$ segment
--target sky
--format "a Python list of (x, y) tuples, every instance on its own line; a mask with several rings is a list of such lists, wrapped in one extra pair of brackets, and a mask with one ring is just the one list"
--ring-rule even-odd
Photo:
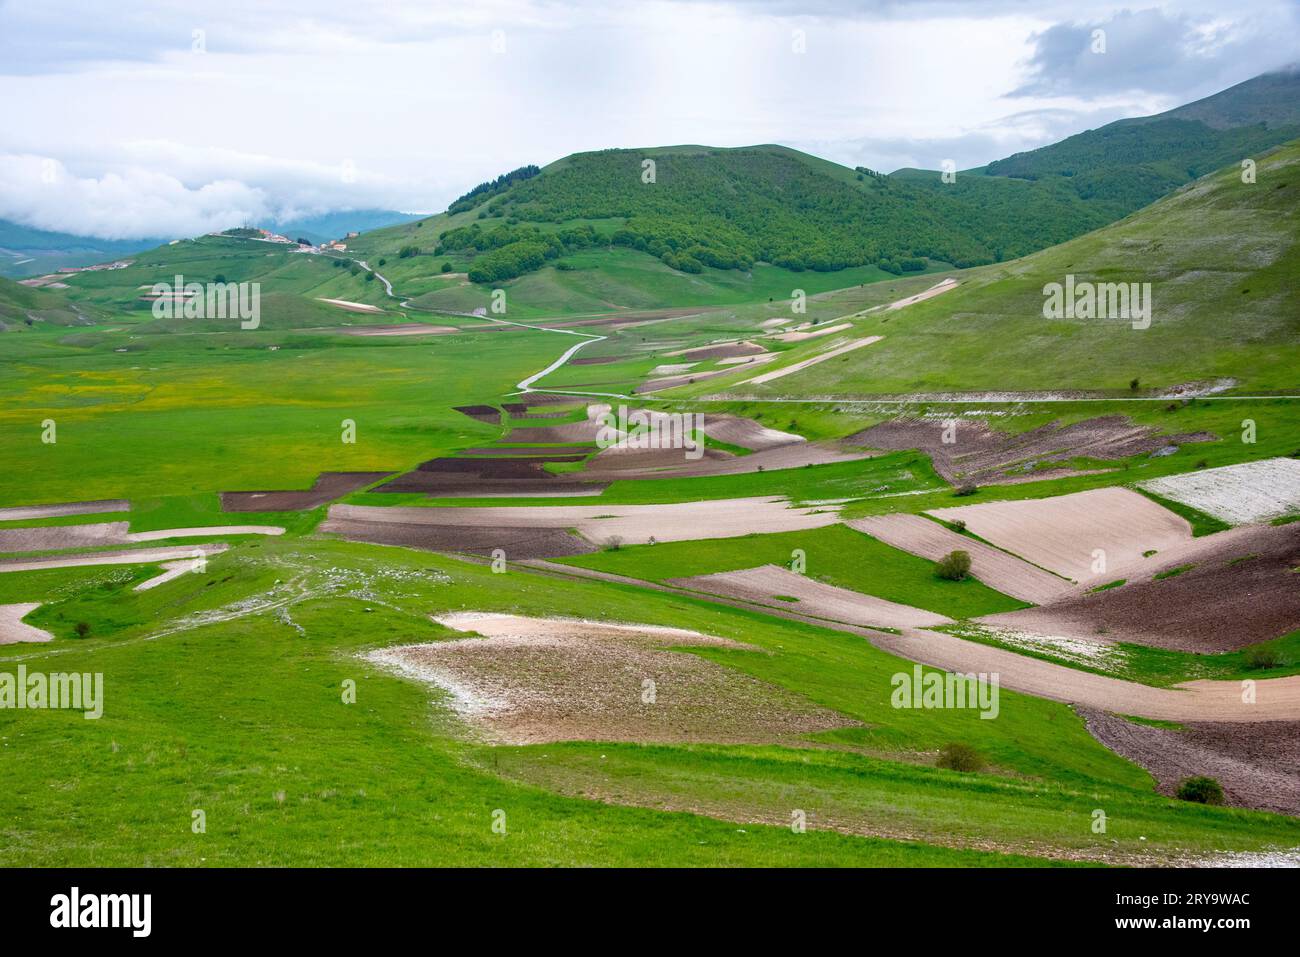
[(469, 188), (510, 169), (586, 150), (693, 143), (723, 146), (779, 142), (848, 165), (888, 171), (907, 166), (969, 168), (1124, 117), (1157, 113), (1300, 60), (1300, 0), (1175, 0), (1160, 4), (995, 0), (689, 2), (685, 0), (434, 0), (430, 2), (192, 0), (183, 4), (141, 0), (0, 0), (0, 217), (38, 228), (113, 239), (189, 236), (246, 222), (266, 223), (335, 210), (374, 208), (437, 212)]

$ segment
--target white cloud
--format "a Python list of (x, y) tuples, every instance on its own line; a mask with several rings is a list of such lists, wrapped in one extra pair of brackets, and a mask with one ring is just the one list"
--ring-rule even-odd
[[(919, 3), (771, 0), (695, 3), (649, 0), (627, 5), (579, 0), (445, 0), (436, 4), (400, 4), (368, 0), (243, 4), (206, 0), (184, 5), (118, 0), (109, 15), (89, 15), (73, 0), (7, 5), (0, 0), (0, 94), (7, 120), (0, 130), (0, 216), (32, 225), (110, 237), (170, 236), (290, 213), (373, 207), (433, 212), (476, 183), (525, 163), (544, 164), (574, 151), (692, 142), (723, 146), (781, 142), (885, 170), (952, 157), (964, 168), (1039, 145), (1116, 117), (1160, 111), (1184, 101), (1195, 74), (1162, 56), (1119, 55), (1112, 61), (1124, 77), (1090, 85), (1071, 77), (1068, 53), (1078, 23), (1113, 22), (1124, 6), (1107, 2), (1086, 10), (1060, 0), (1025, 5), (1014, 0), (923, 0)], [(1284, 43), (1259, 27), (1292, 22), (1277, 12), (1279, 0), (1243, 0), (1230, 11), (1214, 14), (1209, 0), (1171, 0), (1160, 15), (1187, 24), (1194, 57), (1214, 57), (1216, 89), (1273, 66)], [(60, 163), (57, 183), (32, 185), (33, 165), (48, 156)], [(792, 50), (792, 31), (805, 31), (807, 53)], [(492, 31), (504, 32), (505, 53), (492, 52)], [(194, 30), (201, 30), (204, 52), (192, 52)]]

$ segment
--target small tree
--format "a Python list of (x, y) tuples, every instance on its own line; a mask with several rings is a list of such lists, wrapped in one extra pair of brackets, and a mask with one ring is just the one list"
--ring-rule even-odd
[(621, 547), (623, 540), (621, 536), (616, 535), (612, 535), (605, 540), (604, 547), (606, 551), (618, 551)]
[(1179, 799), (1191, 802), (1214, 805), (1224, 804), (1224, 795), (1221, 785), (1213, 778), (1206, 776), (1194, 776), (1182, 780), (1179, 785), (1176, 794)]
[(74, 632), (78, 638), (86, 638), (89, 634), (91, 629), (88, 623), (84, 621), (78, 621), (74, 627)]
[(1265, 670), (1277, 667), (1280, 662), (1277, 652), (1271, 648), (1257, 646), (1248, 649), (1245, 656), (1245, 663), (1247, 668), (1253, 670)]
[(1129, 386), (1131, 391), (1138, 391), (1140, 386), (1140, 382), (1139, 378), (1135, 377), (1130, 382)]
[(978, 487), (974, 483), (968, 482), (964, 482), (956, 488), (954, 494), (959, 497), (972, 496), (978, 491)]
[(973, 747), (967, 744), (954, 742), (944, 746), (936, 763), (938, 767), (963, 772), (976, 772), (982, 770), (986, 763), (981, 753)]
[(936, 563), (935, 568), (935, 574), (939, 577), (947, 580), (958, 581), (964, 580), (969, 576), (971, 565), (971, 557), (969, 553), (963, 550), (954, 550)]

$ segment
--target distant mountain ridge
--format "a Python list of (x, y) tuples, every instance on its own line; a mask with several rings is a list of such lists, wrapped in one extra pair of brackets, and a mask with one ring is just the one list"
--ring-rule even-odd
[[(607, 150), (570, 155), (525, 178), (504, 177), (461, 198), (422, 235), (438, 243), (421, 251), (464, 259), (471, 282), (500, 283), (595, 247), (614, 245), (647, 252), (678, 272), (692, 274), (709, 268), (747, 270), (758, 261), (793, 270), (833, 271), (871, 265), (894, 273), (923, 268), (932, 260), (967, 267), (1009, 260), (1052, 246), (1122, 218), (1194, 179), (1300, 136), (1300, 72), (1286, 71), (1257, 77), (1207, 98), (1156, 116), (1123, 120), (947, 178), (938, 171), (902, 170), (886, 177), (843, 167), (786, 147), (770, 145), (736, 148), (689, 146)], [(393, 235), (395, 252), (413, 233), (403, 229)]]
[[(60, 232), (43, 230), (0, 219), (0, 275), (23, 277), (52, 272), (64, 267), (77, 267), (119, 258), (128, 258), (132, 255), (164, 244), (174, 237), (157, 237), (134, 240), (108, 240)], [(295, 238), (305, 238), (314, 243), (340, 238), (351, 232), (367, 231), (420, 218), (419, 214), (376, 209), (333, 212), (288, 220), (273, 220), (260, 224)]]

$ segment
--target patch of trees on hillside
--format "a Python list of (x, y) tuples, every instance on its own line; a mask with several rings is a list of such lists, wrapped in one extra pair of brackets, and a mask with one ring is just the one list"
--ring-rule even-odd
[(449, 213), (454, 214), (471, 209), (503, 191), (513, 184), (537, 176), (542, 171), (535, 165), (530, 164), (501, 175), (492, 180), (480, 184), (455, 200), (448, 208)]

